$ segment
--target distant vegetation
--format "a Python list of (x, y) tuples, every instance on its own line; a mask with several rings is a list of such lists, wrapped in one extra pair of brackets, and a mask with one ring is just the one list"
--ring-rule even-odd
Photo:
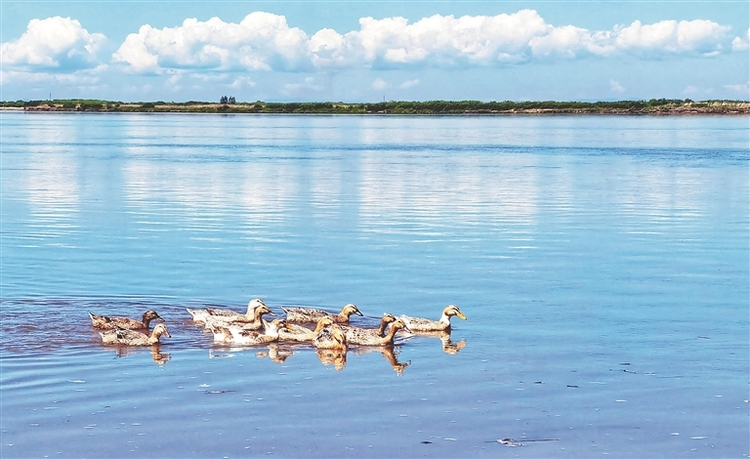
[(700, 101), (673, 99), (632, 100), (593, 102), (561, 101), (528, 101), (524, 102), (502, 101), (485, 102), (472, 100), (456, 101), (437, 100), (433, 101), (387, 101), (375, 103), (315, 102), (295, 102), (281, 103), (257, 101), (237, 103), (234, 96), (222, 96), (218, 102), (189, 101), (180, 103), (159, 101), (153, 102), (129, 102), (82, 99), (14, 101), (0, 102), (0, 108), (34, 111), (93, 112), (186, 112), (211, 113), (350, 114), (436, 115), (545, 114), (693, 114), (698, 113), (731, 114), (750, 114), (750, 101), (715, 100)]

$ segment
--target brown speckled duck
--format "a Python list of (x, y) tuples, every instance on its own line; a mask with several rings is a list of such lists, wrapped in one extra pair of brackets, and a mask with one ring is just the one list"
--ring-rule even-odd
[[(243, 318), (249, 321), (254, 320), (256, 308), (263, 307), (267, 308), (263, 300), (256, 298), (249, 301), (246, 313), (242, 314), (232, 310), (211, 308), (201, 309), (194, 309), (186, 308), (187, 311), (192, 317), (195, 322), (206, 322), (206, 317), (210, 316), (214, 318), (229, 320), (242, 320)], [(271, 313), (269, 309), (267, 313)]]
[(285, 311), (287, 320), (290, 323), (316, 323), (320, 318), (328, 316), (332, 317), (335, 323), (348, 325), (351, 315), (355, 314), (363, 316), (355, 304), (348, 304), (344, 306), (339, 314), (335, 315), (331, 313), (320, 309), (310, 308), (281, 308)]
[(222, 315), (209, 315), (205, 316), (205, 328), (209, 329), (211, 325), (225, 326), (234, 325), (249, 330), (262, 330), (266, 328), (269, 322), (263, 319), (263, 315), (275, 315), (265, 304), (255, 307), (255, 308), (250, 319), (246, 314), (242, 314), (234, 316)]
[(104, 344), (114, 344), (134, 346), (146, 346), (159, 343), (160, 336), (171, 337), (164, 323), (158, 323), (149, 335), (135, 330), (117, 329), (100, 332), (101, 339)]
[(148, 329), (152, 320), (157, 319), (164, 320), (153, 310), (148, 310), (143, 315), (141, 320), (134, 319), (126, 317), (118, 317), (98, 315), (89, 312), (93, 327), (99, 329), (113, 330), (114, 329), (141, 330)]
[(314, 338), (312, 343), (317, 349), (336, 350), (345, 352), (347, 349), (346, 334), (342, 328), (335, 324), (324, 327)]
[(287, 324), (287, 327), (279, 330), (279, 339), (283, 341), (310, 342), (318, 335), (323, 328), (334, 324), (333, 318), (330, 316), (326, 316), (319, 319), (317, 322), (316, 328), (312, 330), (303, 326), (294, 324)]
[(414, 333), (425, 332), (450, 331), (451, 327), (450, 320), (451, 317), (456, 316), (463, 320), (466, 320), (466, 316), (462, 313), (458, 307), (454, 305), (450, 305), (443, 309), (441, 318), (437, 321), (423, 318), (413, 317), (403, 315), (399, 317), (406, 325), (410, 331)]
[(374, 346), (379, 346), (392, 345), (396, 333), (400, 330), (408, 330), (403, 320), (397, 319), (391, 325), (388, 332), (385, 336), (380, 336), (370, 333), (361, 333), (366, 329), (351, 328), (345, 329), (346, 343), (349, 345), (353, 344), (357, 345)]
[(340, 326), (345, 331), (348, 343), (353, 344), (359, 344), (363, 341), (372, 341), (385, 336), (386, 327), (397, 320), (396, 317), (389, 313), (385, 313), (380, 322), (379, 327), (374, 329), (370, 328), (363, 328), (351, 326)]

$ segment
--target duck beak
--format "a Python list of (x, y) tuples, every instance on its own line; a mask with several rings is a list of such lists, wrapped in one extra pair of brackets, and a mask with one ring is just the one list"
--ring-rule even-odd
[(165, 329), (165, 331), (163, 335), (164, 336), (168, 338), (171, 338), (171, 336), (169, 332)]
[(356, 314), (360, 316), (364, 316), (362, 312), (357, 309), (355, 310), (355, 314)]
[(458, 317), (463, 320), (467, 320), (466, 316), (462, 313), (459, 310), (457, 313), (457, 317)]

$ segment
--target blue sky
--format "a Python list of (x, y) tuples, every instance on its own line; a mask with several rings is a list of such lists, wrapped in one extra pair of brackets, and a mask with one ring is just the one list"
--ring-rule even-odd
[(69, 1), (1, 0), (1, 99), (92, 98), (128, 101), (156, 101), (218, 100), (223, 94), (233, 96), (239, 101), (326, 101), (371, 102), (383, 100), (608, 100), (660, 98), (723, 99), (750, 100), (750, 1), (577, 1), (320, 1)]

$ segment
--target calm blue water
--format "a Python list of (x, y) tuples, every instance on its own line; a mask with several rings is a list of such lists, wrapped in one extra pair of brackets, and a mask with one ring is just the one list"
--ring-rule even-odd
[[(0, 298), (2, 310), (0, 456), (5, 457), (225, 457), (273, 455), (279, 457), (748, 457), (749, 443), (750, 185), (750, 130), (747, 117), (385, 117), (2, 113)], [(212, 304), (241, 311), (252, 297), (260, 297), (278, 313), (282, 305), (310, 305), (335, 310), (352, 301), (368, 316), (359, 323), (373, 326), (384, 312), (435, 317), (449, 302), (459, 305), (469, 320), (455, 321), (450, 343), (420, 336), (396, 347), (395, 353), (350, 351), (339, 371), (307, 347), (220, 348), (190, 320), (183, 308)], [(117, 349), (99, 345), (86, 311), (137, 316), (151, 307), (165, 318), (173, 336), (156, 349)], [(506, 437), (524, 446), (498, 444)]]

